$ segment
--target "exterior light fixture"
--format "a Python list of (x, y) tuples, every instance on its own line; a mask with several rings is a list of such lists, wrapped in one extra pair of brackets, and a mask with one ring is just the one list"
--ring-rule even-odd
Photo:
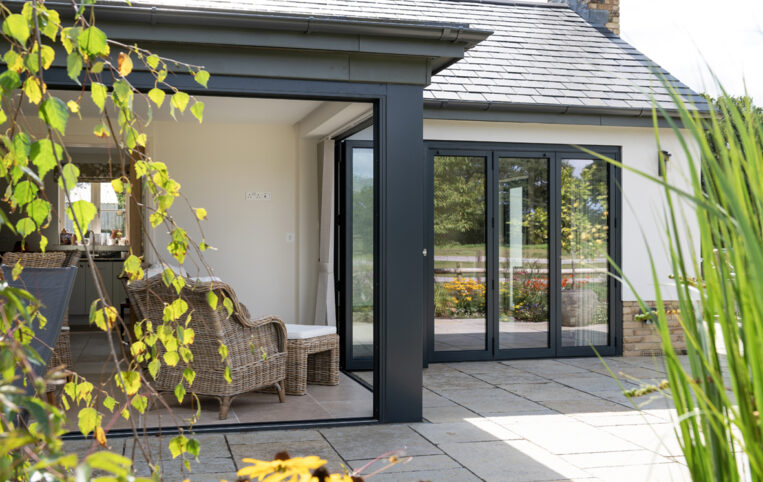
[(667, 168), (667, 165), (672, 155), (669, 151), (661, 150), (658, 155), (658, 177), (662, 177), (664, 172), (666, 173), (665, 169)]

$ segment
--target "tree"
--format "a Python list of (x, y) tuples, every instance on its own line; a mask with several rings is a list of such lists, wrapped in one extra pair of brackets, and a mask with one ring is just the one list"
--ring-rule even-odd
[[(70, 191), (77, 185), (79, 172), (64, 143), (67, 126), (75, 121), (84, 102), (93, 102), (100, 113), (100, 120), (93, 130), (94, 137), (111, 139), (118, 157), (112, 166), (114, 191), (142, 209), (148, 210), (151, 227), (141, 226), (144, 232), (161, 226), (172, 234), (166, 250), (181, 265), (191, 249), (203, 260), (203, 251), (209, 248), (203, 236), (204, 209), (192, 207), (164, 163), (144, 155), (146, 119), (141, 119), (134, 109), (135, 102), (145, 102), (149, 111), (167, 104), (173, 117), (188, 111), (201, 122), (205, 104), (167, 82), (168, 73), (185, 69), (200, 85), (206, 87), (210, 74), (201, 67), (171, 60), (144, 49), (114, 41), (95, 25), (93, 1), (72, 5), (72, 21), (66, 21), (63, 13), (46, 7), (42, 0), (31, 0), (16, 12), (0, 4), (3, 17), (2, 34), (8, 47), (2, 57), (8, 69), (0, 75), (0, 156), (0, 177), (7, 186), (0, 216), (0, 229), (12, 231), (24, 245), (34, 240), (44, 252), (49, 242), (42, 232), (54, 219), (50, 193), (45, 193), (45, 180), (56, 173), (70, 207), (66, 214), (73, 221), (75, 238), (81, 239), (95, 216), (96, 207), (87, 200), (71, 201)], [(38, 378), (31, 369), (36, 357), (29, 345), (33, 327), (43, 322), (37, 300), (27, 292), (0, 284), (1, 318), (0, 335), (0, 476), (3, 480), (35, 478), (72, 479), (75, 470), (86, 477), (95, 468), (122, 478), (129, 476), (131, 460), (108, 452), (92, 453), (81, 460), (74, 454), (66, 454), (60, 439), (66, 419), (63, 411), (13, 387), (12, 382), (20, 372), (37, 389), (49, 382), (60, 383), (65, 374), (57, 371)], [(140, 440), (132, 411), (143, 413), (153, 393), (147, 376), (155, 376), (164, 364), (186, 363), (185, 378), (174, 391), (182, 401), (195, 376), (190, 349), (194, 334), (188, 326), (188, 304), (179, 296), (185, 280), (168, 269), (163, 272), (163, 282), (176, 288), (179, 297), (167, 306), (162, 324), (140, 323), (130, 339), (131, 358), (124, 358), (109, 339), (117, 389), (115, 394), (76, 375), (63, 388), (62, 401), (65, 410), (78, 410), (79, 428), (84, 435), (94, 434), (93, 448), (107, 443), (109, 422), (120, 416), (129, 420), (138, 445), (148, 463), (153, 463), (152, 454)], [(107, 333), (124, 324), (97, 277), (90, 248), (84, 249), (100, 298), (91, 306), (90, 322)], [(46, 77), (59, 51), (65, 53), (68, 76), (81, 87), (78, 99), (65, 102), (47, 88)], [(195, 213), (202, 240), (196, 241), (174, 220), (173, 211), (187, 207)], [(168, 444), (173, 456), (198, 456), (200, 444), (181, 433)], [(154, 77), (154, 87), (147, 92), (140, 91), (129, 81), (136, 62)], [(142, 260), (132, 252), (123, 264), (124, 274), (131, 280), (143, 278)], [(131, 183), (131, 174), (147, 187), (148, 204), (135, 197), (136, 186)], [(41, 134), (21, 120), (28, 111), (40, 120)], [(208, 301), (214, 309), (220, 301), (231, 313), (231, 300), (213, 294)], [(153, 243), (148, 245), (158, 260), (166, 257)], [(13, 267), (14, 277), (20, 276), (24, 266)], [(166, 352), (161, 360), (156, 349), (162, 344)], [(226, 359), (225, 347), (221, 347), (221, 358)]]

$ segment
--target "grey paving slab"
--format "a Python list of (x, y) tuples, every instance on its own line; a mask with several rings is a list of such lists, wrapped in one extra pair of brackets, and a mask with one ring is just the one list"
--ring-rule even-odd
[(548, 452), (525, 440), (510, 441), (444, 444), (440, 447), (449, 455), (479, 477), (489, 481), (536, 481), (559, 480), (580, 477), (588, 477), (588, 474), (565, 461), (561, 458)]
[(515, 440), (520, 438), (520, 436), (504, 427), (493, 423), (483, 419), (476, 419), (473, 423), (467, 422), (432, 423), (412, 424), (410, 427), (431, 442), (438, 445), (443, 443), (466, 442), (478, 442), (504, 440)]
[(514, 423), (507, 427), (513, 432), (554, 454), (571, 454), (637, 450), (641, 447), (624, 439), (599, 428), (568, 418), (567, 420), (550, 422), (543, 420), (521, 423)]
[(438, 407), (424, 407), (423, 412), (424, 420), (434, 423), (451, 422), (462, 421), (468, 419), (472, 419), (480, 417), (478, 414), (459, 405), (453, 404), (452, 406)]
[[(167, 460), (163, 460), (158, 463), (161, 468), (162, 480), (167, 481), (181, 481), (187, 478), (193, 478), (193, 474), (196, 472), (207, 474), (213, 474), (215, 473), (224, 474), (236, 472), (236, 468), (232, 458), (228, 457), (226, 458), (204, 458), (199, 461), (191, 460), (190, 465), (191, 469), (190, 473), (186, 471), (181, 458)], [(144, 461), (135, 461), (135, 473), (139, 476), (148, 476), (152, 473), (148, 464)]]
[(589, 400), (599, 400), (594, 396), (582, 391), (567, 387), (555, 382), (545, 382), (543, 383), (516, 383), (498, 386), (501, 388), (525, 398), (537, 402), (567, 400), (578, 400), (582, 401)]
[(491, 414), (511, 413), (515, 414), (520, 413), (525, 413), (546, 412), (550, 410), (539, 404), (498, 388), (487, 388), (485, 389), (461, 390), (450, 390), (441, 392), (442, 396), (459, 404), (466, 408), (482, 415)]
[[(384, 473), (391, 473), (431, 471), (440, 471), (458, 469), (462, 469), (461, 465), (447, 455), (438, 455), (416, 456), (406, 463), (401, 462), (384, 469)], [(385, 458), (380, 460), (374, 461), (374, 459), (354, 460), (348, 461), (348, 464), (352, 470), (362, 470), (361, 474), (369, 474), (383, 468), (389, 464), (386, 458)], [(374, 475), (373, 479), (377, 478)]]
[(228, 443), (232, 445), (242, 445), (264, 443), (286, 443), (298, 441), (306, 441), (323, 440), (322, 435), (316, 430), (276, 430), (272, 431), (259, 431), (230, 433), (226, 435)]
[(639, 466), (674, 462), (669, 458), (665, 457), (648, 450), (632, 450), (630, 451), (618, 451), (563, 455), (562, 458), (573, 465), (582, 469)]
[(388, 452), (405, 449), (407, 455), (434, 455), (443, 453), (437, 447), (406, 425), (377, 425), (373, 426), (347, 427), (323, 429), (319, 430), (332, 446), (347, 460), (370, 459), (380, 456)]
[(418, 482), (422, 481), (453, 482), (469, 482), (482, 480), (469, 471), (463, 468), (452, 468), (443, 470), (430, 470), (410, 472), (392, 473), (383, 473), (376, 475), (371, 479), (375, 482)]

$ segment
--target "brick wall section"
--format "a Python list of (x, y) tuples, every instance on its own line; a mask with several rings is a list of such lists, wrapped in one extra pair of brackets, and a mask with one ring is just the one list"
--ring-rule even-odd
[(607, 28), (616, 34), (620, 35), (620, 0), (589, 0), (587, 7), (593, 10), (605, 10), (609, 11), (609, 21), (605, 25)]
[[(658, 355), (662, 353), (661, 344), (661, 339), (654, 325), (633, 318), (642, 312), (637, 301), (623, 301), (623, 356), (643, 356)], [(676, 315), (668, 315), (668, 323), (674, 348), (679, 353), (685, 353), (686, 347), (684, 336)], [(666, 308), (670, 310), (677, 309), (677, 302), (666, 302)], [(647, 303), (650, 307), (655, 305)]]

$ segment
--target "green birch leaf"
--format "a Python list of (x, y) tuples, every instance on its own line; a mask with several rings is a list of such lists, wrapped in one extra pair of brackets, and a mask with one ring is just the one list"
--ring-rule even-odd
[(227, 312), (228, 317), (232, 316), (233, 310), (233, 304), (231, 299), (226, 296), (226, 297), (223, 298), (223, 304)]
[(37, 226), (33, 220), (29, 217), (25, 217), (21, 219), (16, 223), (16, 229), (18, 233), (23, 239), (35, 231)]
[(204, 87), (207, 88), (207, 84), (210, 77), (210, 73), (204, 70), (199, 70), (194, 76), (195, 81)]
[(175, 278), (175, 275), (172, 269), (166, 268), (162, 273), (162, 280), (166, 287), (169, 287), (172, 282)]
[(99, 416), (97, 411), (91, 407), (87, 407), (80, 410), (78, 416), (78, 426), (82, 434), (86, 436), (95, 429), (98, 424), (98, 420)]
[(13, 199), (19, 206), (23, 206), (31, 202), (36, 196), (39, 190), (38, 186), (30, 181), (26, 180), (16, 184), (13, 194)]
[(148, 93), (148, 97), (160, 108), (166, 96), (165, 92), (157, 88), (152, 88)]
[(14, 281), (18, 279), (21, 274), (23, 270), (23, 265), (19, 262), (17, 262), (14, 266), (12, 270), (12, 277)]
[(67, 209), (67, 216), (74, 221), (76, 216), (77, 223), (73, 222), (75, 234), (78, 239), (83, 239), (83, 234), (81, 233), (87, 232), (90, 222), (94, 219), (97, 212), (95, 205), (88, 201), (83, 200), (79, 200), (72, 203)]
[(107, 396), (102, 402), (105, 407), (111, 412), (113, 413), (114, 408), (116, 404), (116, 400), (110, 396)]
[(227, 365), (226, 365), (224, 373), (224, 378), (225, 380), (229, 385), (232, 381), (231, 373), (230, 371), (230, 367)]
[(105, 33), (94, 25), (85, 29), (79, 34), (78, 43), (83, 52), (89, 56), (93, 57), (98, 56), (104, 56), (108, 55), (110, 50), (107, 41), (107, 37)]
[(148, 404), (148, 400), (146, 396), (142, 395), (137, 395), (132, 399), (131, 404), (139, 413), (144, 414)]
[(188, 367), (186, 367), (183, 371), (183, 376), (187, 382), (190, 388), (192, 385), (196, 375), (195, 371)]
[(147, 57), (146, 58), (146, 64), (152, 69), (156, 69), (158, 65), (160, 60), (158, 56), (152, 54)]
[(47, 237), (41, 234), (40, 237), (41, 237), (39, 247), (40, 245), (40, 250), (44, 253), (46, 250), (48, 244), (48, 240)]
[(38, 112), (39, 118), (45, 121), (48, 125), (57, 130), (63, 135), (65, 135), (66, 126), (69, 116), (69, 111), (66, 105), (61, 99), (54, 97), (50, 97), (43, 101)]
[(207, 296), (208, 302), (209, 305), (212, 310), (216, 310), (218, 305), (218, 298), (216, 294), (214, 292), (210, 291)]
[(188, 94), (182, 91), (178, 91), (172, 96), (171, 101), (172, 106), (176, 108), (182, 112), (184, 112), (186, 108), (190, 98)]
[(28, 216), (32, 218), (37, 225), (41, 227), (46, 221), (49, 217), (51, 213), (51, 204), (47, 201), (43, 199), (34, 199), (27, 207), (27, 212)]
[(55, 41), (60, 25), (60, 18), (59, 14), (56, 10), (48, 9), (44, 9), (41, 16), (39, 16), (40, 20), (40, 29), (41, 33), (49, 38), (53, 41)]
[(27, 77), (23, 84), (23, 91), (30, 103), (39, 104), (42, 99), (42, 91), (40, 87), (39, 79), (29, 76), (31, 77)]
[(195, 457), (198, 457), (200, 452), (200, 443), (195, 439), (189, 439), (187, 443), (186, 451)]
[[(45, 175), (56, 167), (56, 159), (62, 159), (63, 155), (63, 149), (58, 143), (53, 143), (48, 139), (43, 139), (32, 143), (30, 150), (30, 155), (32, 162), (37, 168), (40, 179), (44, 179)], [(55, 145), (55, 154), (54, 151), (54, 147)]]
[(104, 84), (96, 82), (91, 83), (91, 97), (93, 101), (102, 113), (104, 108), (107, 95), (107, 88)]
[[(18, 73), (12, 70), (7, 70), (0, 75), (0, 86), (5, 94), (7, 94), (17, 89), (21, 86), (21, 81)], [(7, 54), (6, 55), (6, 63), (8, 63)]]
[(59, 186), (67, 190), (72, 190), (76, 185), (78, 181), (78, 177), (80, 172), (78, 167), (73, 163), (65, 163), (62, 168), (63, 172), (62, 178), (59, 179)]
[(186, 392), (185, 388), (183, 386), (182, 382), (176, 385), (174, 392), (176, 396), (179, 403), (182, 403)]
[(120, 79), (113, 83), (113, 90), (116, 96), (117, 100), (121, 102), (124, 105), (128, 105), (130, 99), (132, 95), (132, 90), (128, 82), (123, 79)]
[(153, 359), (148, 365), (149, 372), (152, 377), (152, 378), (156, 379), (158, 373), (161, 366), (161, 362), (157, 359)]
[(23, 45), (29, 39), (30, 33), (29, 25), (27, 20), (22, 14), (10, 14), (5, 20), (2, 27), (3, 33), (13, 38)]
[[(180, 436), (175, 437), (171, 440), (169, 444), (169, 448), (173, 458), (175, 458), (185, 452), (187, 441), (186, 437), (182, 435), (178, 435)], [(176, 391), (177, 394), (177, 388)]]
[(165, 362), (167, 365), (172, 367), (176, 366), (180, 359), (179, 355), (177, 351), (168, 351), (164, 353), (163, 358)]
[(82, 58), (79, 53), (74, 51), (69, 53), (67, 57), (67, 72), (69, 77), (73, 80), (79, 85), (80, 85), (79, 77), (82, 71), (83, 65)]
[(198, 119), (199, 123), (202, 123), (203, 117), (204, 103), (200, 101), (198, 101), (190, 109), (193, 115)]

